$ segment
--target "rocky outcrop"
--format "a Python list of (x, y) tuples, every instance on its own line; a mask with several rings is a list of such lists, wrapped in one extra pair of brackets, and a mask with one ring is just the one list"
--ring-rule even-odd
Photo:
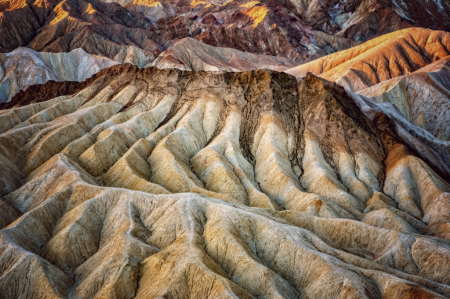
[[(179, 39), (187, 37), (194, 37), (215, 46), (228, 47), (253, 53), (284, 57), (302, 62), (318, 56), (311, 52), (320, 49), (314, 47), (314, 34), (310, 27), (287, 8), (279, 5), (267, 7), (263, 6), (243, 8), (237, 2), (226, 8), (231, 17), (229, 25), (219, 26), (212, 23), (202, 23), (199, 15), (198, 18), (181, 14), (159, 20), (155, 25), (139, 11), (130, 10), (115, 3), (106, 3), (95, 0), (81, 0), (47, 1), (44, 6), (39, 2), (18, 1), (5, 3), (2, 8), (2, 18), (0, 24), (0, 49), (4, 52), (11, 51), (20, 46), (26, 46), (38, 51), (55, 52), (64, 52), (80, 48), (91, 54), (100, 55), (121, 61), (134, 63), (142, 67), (148, 65), (158, 55)], [(180, 2), (179, 6), (185, 4), (184, 9), (190, 10), (190, 4)], [(259, 20), (253, 21), (253, 15), (258, 16)], [(231, 28), (235, 23), (240, 25)]]
[[(447, 32), (413, 28), (386, 35), (350, 49), (324, 57), (312, 62), (284, 71), (300, 78), (310, 72), (324, 78), (334, 81), (347, 89), (353, 97), (357, 98), (363, 110), (372, 111), (372, 117), (375, 112), (382, 112), (395, 120), (399, 135), (403, 137), (402, 141), (411, 147), (442, 173), (449, 174), (450, 152), (449, 134), (446, 129), (450, 126), (448, 113), (449, 75), (448, 65), (450, 50), (450, 36)], [(357, 91), (358, 95), (350, 91)]]
[(449, 15), (450, 7), (448, 2), (414, 0), (405, 2), (398, 0), (391, 1), (379, 0), (356, 0), (307, 1), (302, 0), (293, 2), (306, 20), (314, 29), (341, 37), (348, 38), (357, 41), (366, 41), (385, 34), (414, 26), (422, 27), (437, 30), (450, 30)]
[(182, 70), (199, 71), (247, 71), (261, 69), (270, 69), (280, 71), (286, 70), (295, 66), (294, 61), (280, 57), (253, 54), (240, 51), (229, 48), (213, 47), (191, 38), (186, 38), (181, 40), (159, 55), (152, 64), (160, 69), (167, 68), (177, 68)]
[[(55, 52), (67, 52), (80, 48), (91, 54), (98, 55), (144, 67), (149, 65), (159, 54), (181, 39), (190, 37), (212, 46), (230, 48), (255, 54), (282, 57), (294, 60), (296, 64), (304, 63), (334, 52), (346, 49), (357, 44), (394, 31), (415, 26), (449, 31), (448, 2), (414, 0), (406, 3), (396, 1), (350, 0), (305, 1), (301, 0), (280, 2), (270, 0), (258, 1), (246, 1), (209, 2), (117, 0), (104, 1), (94, 0), (57, 0), (33, 1), (15, 0), (3, 2), (0, 7), (0, 52), (9, 52), (19, 47), (28, 47), (36, 51)], [(433, 17), (425, 17), (429, 12)]]
[[(405, 118), (396, 106), (390, 103), (376, 103), (365, 97), (351, 92), (347, 92), (353, 99), (368, 118), (374, 121), (376, 115), (381, 114), (385, 115), (393, 121), (392, 129), (398, 138), (397, 143), (406, 144), (411, 151), (422, 159), (438, 173), (448, 181), (450, 178), (450, 143), (439, 139), (435, 137), (421, 127), (414, 125)], [(443, 123), (449, 122), (444, 118)]]
[(109, 59), (93, 56), (88, 54), (81, 49), (77, 49), (67, 53), (46, 53), (38, 52), (25, 48), (20, 48), (6, 54), (0, 54), (0, 79), (0, 103), (7, 102), (17, 93), (21, 90), (24, 90), (31, 85), (42, 84), (50, 80), (57, 81), (83, 81), (102, 69), (118, 64), (118, 62)]
[(0, 293), (6, 298), (135, 298), (171, 297), (194, 298), (418, 298), (444, 298), (450, 296), (450, 238), (448, 231), (450, 208), (450, 186), (435, 170), (434, 164), (424, 162), (423, 153), (410, 146), (397, 127), (400, 121), (382, 112), (384, 106), (309, 73), (300, 83), (289, 74), (262, 70), (247, 72), (191, 72), (174, 69), (140, 68), (130, 65), (118, 65), (100, 72), (75, 94), (3, 111), (0, 115), (0, 188), (1, 204), (15, 212), (0, 231)]
[(104, 81), (109, 82), (113, 76), (117, 76), (124, 70), (126, 70), (133, 67), (129, 64), (121, 64), (108, 68), (106, 68), (96, 73), (84, 81), (79, 82), (77, 81), (67, 81), (57, 82), (50, 80), (43, 84), (33, 85), (26, 89), (19, 92), (8, 102), (0, 104), (0, 109), (10, 109), (43, 102), (62, 96), (70, 96), (82, 90), (94, 82), (101, 85)]
[[(262, 1), (192, 2), (180, 1), (176, 2), (163, 0), (159, 1), (147, 2), (136, 0), (110, 0), (106, 1), (118, 3), (130, 10), (140, 12), (156, 23), (161, 19), (180, 19), (189, 18), (207, 25), (223, 26), (225, 22), (229, 24), (233, 23), (237, 27), (241, 26), (244, 15), (249, 19), (253, 18), (259, 22), (266, 18), (265, 12), (271, 11), (275, 12), (281, 6), (290, 12), (290, 20), (285, 19), (284, 22), (288, 22), (294, 18), (304, 21), (315, 30), (332, 35), (357, 41), (365, 41), (381, 35), (413, 26), (417, 26), (439, 30), (450, 30), (449, 15), (450, 7), (447, 2), (414, 0), (406, 2), (400, 1), (370, 0), (340, 0), (307, 1), (303, 0), (290, 1), (280, 4), (273, 1)], [(237, 22), (229, 21), (230, 17), (242, 21)], [(267, 15), (271, 20), (275, 19)]]
[(350, 48), (361, 44), (363, 42), (355, 41), (351, 39), (345, 38), (339, 36), (326, 33), (319, 31), (314, 31), (316, 39), (316, 45), (326, 54), (331, 54), (340, 51), (345, 50)]
[(450, 141), (450, 55), (410, 74), (386, 81), (360, 91), (359, 94), (363, 95), (378, 103), (391, 103), (397, 108), (406, 120), (428, 132), (439, 140), (446, 142)]
[(5, 53), (20, 47), (28, 47), (36, 51), (51, 52), (69, 52), (80, 47), (88, 53), (115, 59), (121, 62), (132, 62), (142, 67), (152, 61), (162, 48), (150, 38), (152, 34), (150, 21), (141, 14), (128, 11), (118, 5), (107, 4), (100, 1), (69, 0), (65, 1), (43, 1), (28, 2), (20, 0), (4, 2), (1, 9), (0, 34), (0, 50)]
[(412, 73), (434, 62), (450, 55), (450, 33), (442, 31), (433, 31), (425, 29), (413, 28), (387, 34), (358, 46), (321, 58), (286, 71), (288, 73), (298, 77), (303, 77), (309, 72), (331, 81), (336, 82), (350, 90), (359, 91), (396, 77)]

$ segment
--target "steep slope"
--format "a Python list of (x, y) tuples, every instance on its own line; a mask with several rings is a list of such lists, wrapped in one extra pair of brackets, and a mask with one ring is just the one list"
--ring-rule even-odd
[(426, 66), (410, 74), (386, 81), (360, 91), (359, 94), (363, 95), (378, 103), (391, 103), (396, 106), (405, 118), (413, 124), (422, 128), (434, 136), (443, 141), (450, 141), (450, 55), (436, 62)]
[(300, 83), (292, 76), (274, 71), (230, 72), (191, 72), (174, 69), (140, 68), (130, 65), (119, 65), (104, 70), (75, 94), (4, 111), (0, 115), (0, 188), (1, 202), (17, 212), (0, 232), (0, 293), (6, 298), (255, 298), (444, 298), (450, 296), (450, 233), (450, 186), (435, 170), (437, 161), (423, 162), (423, 153), (412, 147), (401, 131), (401, 116), (387, 117), (387, 106), (375, 103), (358, 94), (348, 93), (341, 86), (309, 74)]
[(309, 1), (302, 0), (293, 2), (298, 8), (299, 11), (312, 26), (314, 29), (359, 41), (365, 41), (384, 34), (413, 26), (417, 26), (439, 30), (444, 30), (448, 31), (450, 27), (449, 15), (450, 11), (450, 4), (446, 1), (441, 1), (437, 0), (431, 1), (415, 0), (407, 1), (395, 0), (391, 1), (381, 0), (335, 0)]
[[(413, 0), (406, 4), (397, 1), (373, 0), (344, 1), (334, 0), (308, 1), (301, 0), (280, 2), (271, 0), (253, 1), (246, 0), (220, 1), (140, 1), (116, 0), (104, 2), (97, 0), (39, 0), (33, 1), (17, 0), (9, 1), (3, 0), (0, 4), (0, 52), (9, 52), (19, 47), (28, 47), (34, 50), (49, 52), (67, 52), (80, 47), (88, 53), (132, 63), (142, 67), (147, 66), (162, 52), (181, 39), (191, 37), (213, 46), (231, 48), (256, 54), (282, 57), (294, 60), (297, 64), (307, 62), (327, 54), (346, 49), (364, 41), (401, 29), (416, 26), (449, 31), (448, 2)], [(433, 17), (423, 17), (430, 13)]]
[(103, 56), (123, 62), (132, 62), (142, 67), (148, 64), (163, 48), (151, 39), (151, 22), (141, 14), (130, 12), (118, 5), (108, 4), (94, 0), (90, 1), (76, 0), (59, 1), (49, 0), (29, 2), (21, 0), (2, 1), (0, 16), (0, 50), (5, 53), (20, 47), (28, 47), (36, 51), (51, 52), (68, 52), (80, 47), (88, 53)]
[(450, 55), (450, 33), (417, 28), (403, 30), (385, 35), (372, 40), (363, 44), (341, 52), (333, 54), (299, 66), (285, 72), (298, 77), (304, 77), (306, 73), (310, 72), (321, 77), (338, 83), (350, 90), (357, 91), (370, 87), (384, 81), (404, 75), (409, 74), (431, 63)]
[[(401, 131), (399, 134), (405, 137), (405, 141), (417, 151), (422, 152), (424, 157), (440, 157), (432, 163), (436, 166), (440, 164), (440, 158), (444, 161), (443, 165), (450, 164), (450, 151), (449, 134), (450, 118), (448, 114), (449, 73), (448, 65), (450, 50), (450, 34), (445, 32), (414, 28), (392, 33), (373, 40), (351, 49), (330, 55), (309, 63), (284, 71), (299, 77), (305, 76), (308, 71), (321, 77), (334, 81), (349, 90), (356, 91), (376, 103), (385, 103), (376, 107), (364, 100), (367, 109), (373, 109), (385, 113), (395, 120)], [(432, 149), (432, 152), (421, 149), (424, 144)]]
[[(166, 49), (177, 39), (196, 36), (199, 40), (207, 40), (213, 36), (220, 37), (215, 33), (211, 36), (202, 37), (202, 33), (214, 33), (218, 27), (213, 24), (204, 24), (194, 19), (179, 15), (163, 20), (154, 26), (142, 13), (128, 10), (114, 3), (106, 3), (96, 0), (49, 0), (43, 3), (39, 1), (29, 3), (23, 0), (16, 0), (12, 2), (6, 0), (1, 7), (0, 30), (0, 50), (7, 52), (21, 46), (26, 46), (38, 51), (55, 52), (69, 51), (78, 48), (84, 49), (87, 53), (105, 56), (114, 59), (127, 57), (128, 53), (135, 51), (129, 56), (138, 55), (144, 58), (138, 66), (143, 66), (149, 63), (162, 51)], [(312, 57), (319, 57), (309, 50), (314, 50), (314, 32), (300, 18), (282, 6), (278, 5), (270, 10), (264, 7), (250, 8), (252, 14), (261, 15), (261, 20), (253, 22), (252, 16), (246, 17), (245, 24), (239, 24), (238, 34), (228, 25), (220, 38), (225, 39), (215, 45), (235, 48), (253, 53), (287, 57), (302, 62)], [(226, 7), (232, 12), (240, 7), (236, 2), (232, 7)], [(242, 17), (236, 15), (233, 22), (242, 23)], [(276, 42), (272, 37), (277, 36)], [(261, 47), (264, 42), (267, 46)]]
[[(315, 1), (297, 0), (284, 2), (282, 6), (292, 12), (294, 17), (299, 17), (315, 30), (340, 37), (360, 41), (365, 41), (384, 34), (413, 26), (417, 26), (440, 30), (450, 30), (449, 15), (450, 7), (447, 1), (432, 1), (414, 0), (406, 2), (401, 1), (369, 0), (350, 1), (346, 0), (327, 0)], [(172, 1), (165, 0), (157, 1), (123, 0), (109, 0), (106, 2), (116, 2), (132, 11), (141, 12), (155, 23), (162, 19), (170, 19), (180, 15), (184, 18), (189, 18), (209, 25), (213, 24), (220, 26), (231, 18), (241, 15), (254, 16), (254, 19), (262, 20), (265, 16), (259, 13), (254, 14), (253, 8), (264, 7), (267, 12), (280, 5), (274, 1)], [(237, 28), (242, 23), (237, 23)]]
[(269, 69), (281, 71), (294, 67), (296, 64), (292, 61), (288, 59), (279, 57), (263, 55), (259, 55), (243, 52), (229, 48), (213, 47), (191, 38), (186, 38), (181, 40), (159, 55), (151, 65), (161, 68), (177, 68), (182, 70), (199, 71), (246, 71), (260, 69)]
[(108, 59), (93, 56), (88, 54), (81, 49), (77, 49), (67, 53), (46, 53), (38, 52), (25, 48), (19, 48), (7, 54), (0, 54), (0, 103), (9, 101), (13, 96), (21, 90), (25, 90), (29, 86), (37, 84), (42, 84), (50, 80), (57, 81), (83, 81), (103, 69), (118, 64), (118, 62)]
[(357, 41), (352, 40), (354, 39), (343, 38), (338, 36), (315, 30), (314, 32), (315, 36), (315, 43), (326, 55), (330, 54), (356, 46), (361, 44), (363, 42)]

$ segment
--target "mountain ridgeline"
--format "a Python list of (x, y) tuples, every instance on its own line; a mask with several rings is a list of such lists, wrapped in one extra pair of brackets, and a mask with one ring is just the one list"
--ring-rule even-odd
[(336, 298), (450, 298), (450, 9), (448, 1), (322, 0), (253, 1), (117, 0), (0, 0), (0, 229), (0, 299), (95, 299), (170, 298), (188, 299), (237, 298), (279, 299)]

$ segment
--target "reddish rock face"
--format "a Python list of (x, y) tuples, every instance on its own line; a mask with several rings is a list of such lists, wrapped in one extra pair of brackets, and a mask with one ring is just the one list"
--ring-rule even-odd
[(38, 51), (65, 52), (81, 47), (88, 53), (115, 58), (129, 52), (129, 47), (133, 46), (143, 51), (145, 55), (153, 59), (175, 42), (186, 37), (193, 37), (209, 45), (233, 48), (251, 53), (285, 57), (302, 63), (333, 52), (348, 48), (355, 41), (365, 41), (389, 32), (413, 26), (420, 26), (435, 29), (449, 30), (449, 4), (436, 1), (428, 1), (422, 4), (420, 0), (409, 1), (405, 3), (397, 1), (337, 0), (307, 2), (303, 0), (279, 2), (271, 0), (261, 1), (196, 2), (180, 1), (130, 1), (114, 0), (107, 3), (97, 0), (52, 0), (32, 1), (17, 0), (0, 2), (0, 52), (8, 52), (24, 45)]
[(450, 33), (441, 31), (434, 31), (418, 28), (411, 28), (385, 35), (372, 40), (356, 47), (324, 57), (312, 62), (298, 66), (286, 72), (297, 77), (303, 77), (309, 72), (340, 84), (348, 89), (355, 91), (359, 91), (387, 80), (412, 73), (429, 64), (447, 57), (450, 53)]
[(29, 3), (23, 1), (7, 2), (3, 4), (0, 23), (0, 51), (8, 52), (18, 47), (26, 46), (38, 51), (55, 52), (67, 52), (77, 48), (82, 48), (88, 53), (106, 56), (113, 58), (121, 52), (126, 51), (127, 46), (134, 46), (142, 49), (149, 55), (158, 54), (163, 48), (151, 39), (152, 33), (151, 22), (140, 13), (131, 12), (117, 4), (108, 4), (98, 1), (70, 0), (66, 1), (37, 1)]

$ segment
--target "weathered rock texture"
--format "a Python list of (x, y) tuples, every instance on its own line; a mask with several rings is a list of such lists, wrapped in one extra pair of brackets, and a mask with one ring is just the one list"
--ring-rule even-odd
[(81, 49), (76, 49), (69, 53), (46, 53), (38, 52), (25, 48), (20, 48), (6, 54), (0, 54), (0, 103), (8, 101), (18, 92), (32, 85), (45, 83), (50, 80), (57, 81), (83, 81), (102, 69), (118, 64), (118, 62), (108, 59), (93, 56), (88, 54)]
[(388, 34), (382, 36), (350, 49), (329, 55), (286, 71), (288, 73), (300, 78), (310, 72), (323, 78), (336, 82), (350, 90), (357, 91), (370, 87), (384, 81), (414, 72), (434, 62), (450, 55), (450, 33), (442, 31), (435, 31), (419, 28), (411, 28)]
[(359, 93), (378, 103), (392, 103), (409, 122), (423, 129), (439, 139), (443, 141), (450, 141), (450, 55), (410, 74), (382, 82), (369, 88), (360, 91)]
[(87, 53), (103, 56), (122, 62), (132, 63), (142, 67), (152, 61), (162, 48), (150, 38), (152, 34), (150, 21), (141, 14), (128, 11), (119, 5), (107, 4), (100, 1), (66, 0), (54, 0), (34, 1), (15, 0), (2, 2), (0, 11), (0, 52), (8, 52), (20, 47), (28, 47), (36, 51), (51, 52), (68, 52), (81, 47)]
[(195, 73), (178, 70), (140, 69), (131, 65), (119, 65), (106, 69), (76, 94), (3, 111), (0, 115), (0, 215), (10, 215), (0, 225), (5, 226), (0, 232), (0, 294), (5, 298), (442, 298), (450, 297), (450, 184), (444, 179), (447, 163), (426, 162), (422, 159), (430, 149), (425, 143), (420, 151), (408, 144), (402, 131), (402, 115), (387, 116), (387, 108), (360, 95), (347, 92), (340, 86), (309, 74), (300, 82), (290, 75), (273, 71)]
[(298, 0), (276, 1), (270, 0), (252, 1), (248, 0), (218, 1), (181, 1), (163, 0), (159, 1), (123, 0), (100, 1), (96, 0), (13, 0), (0, 2), (0, 52), (8, 52), (20, 47), (28, 47), (34, 50), (49, 52), (67, 52), (80, 47), (90, 54), (101, 55), (122, 62), (132, 63), (141, 67), (147, 66), (162, 52), (181, 39), (191, 37), (213, 46), (231, 48), (256, 54), (282, 57), (303, 63), (330, 53), (346, 49), (364, 41), (401, 29), (418, 26), (439, 30), (450, 30), (449, 15), (450, 7), (448, 1), (433, 1), (413, 0), (406, 3), (402, 1), (370, 0), (326, 0), (314, 1)]
[(264, 55), (258, 55), (239, 51), (234, 49), (210, 46), (192, 38), (184, 38), (162, 53), (153, 61), (152, 65), (161, 69), (168, 68), (177, 68), (182, 70), (197, 71), (247, 71), (261, 69), (269, 69), (279, 71), (283, 71), (296, 66), (295, 62), (286, 58)]
[[(430, 161), (440, 156), (433, 164), (450, 165), (450, 116), (449, 112), (450, 78), (450, 70), (448, 65), (450, 60), (450, 33), (414, 28), (404, 30), (386, 35), (352, 48), (285, 71), (300, 78), (304, 76), (309, 72), (342, 85), (355, 97), (359, 96), (350, 91), (355, 91), (376, 103), (383, 104), (374, 106), (363, 100), (364, 109), (386, 113), (391, 118), (395, 120), (397, 125), (401, 127), (399, 134), (403, 136), (406, 142)], [(424, 150), (424, 144), (433, 151)], [(445, 162), (441, 163), (440, 158)]]
[[(375, 0), (331, 0), (311, 1), (301, 0), (280, 2), (272, 1), (179, 1), (176, 2), (164, 0), (147, 2), (138, 0), (109, 0), (105, 2), (116, 2), (132, 11), (141, 12), (154, 22), (175, 18), (179, 20), (191, 19), (206, 25), (214, 25), (218, 27), (225, 27), (224, 24), (233, 24), (239, 27), (250, 21), (254, 24), (263, 22), (266, 17), (274, 21), (280, 14), (280, 9), (290, 13), (290, 22), (296, 17), (316, 30), (344, 38), (349, 38), (353, 40), (364, 41), (397, 30), (413, 26), (418, 26), (442, 30), (450, 30), (449, 12), (450, 8), (449, 3), (445, 1), (430, 1), (414, 0), (406, 2), (398, 0), (393, 1)], [(228, 20), (230, 16), (238, 22)]]

